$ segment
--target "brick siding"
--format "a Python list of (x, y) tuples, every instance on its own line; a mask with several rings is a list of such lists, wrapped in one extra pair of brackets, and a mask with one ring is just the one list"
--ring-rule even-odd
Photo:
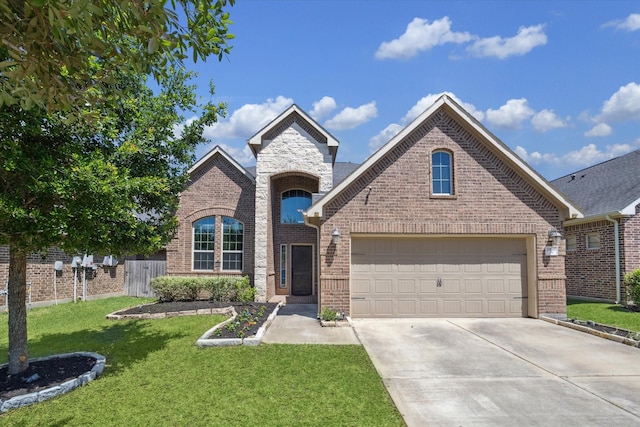
[[(254, 183), (223, 156), (215, 153), (210, 160), (193, 172), (186, 188), (181, 194), (179, 207), (176, 214), (179, 224), (175, 237), (166, 247), (167, 275), (193, 276), (236, 275), (234, 276), (248, 275), (252, 278), (254, 253), (254, 198), (255, 190)], [(214, 263), (219, 267), (214, 271), (193, 271), (192, 252), (193, 244), (192, 227), (194, 222), (209, 216), (215, 216), (215, 241)], [(226, 272), (221, 270), (222, 260), (222, 216), (232, 217), (242, 222), (244, 227), (243, 246), (243, 269), (239, 272)]]
[[(564, 247), (560, 251), (560, 256), (548, 257), (544, 255), (549, 229), (553, 227), (560, 228), (559, 209), (513, 170), (484, 144), (459, 123), (441, 110), (416, 129), (348, 187), (325, 205), (325, 217), (321, 232), (321, 304), (349, 313), (350, 235), (355, 233), (424, 236), (448, 234), (459, 235), (508, 235), (536, 236), (536, 248), (539, 314), (564, 315), (566, 311), (565, 292)], [(448, 197), (433, 197), (431, 193), (430, 153), (441, 148), (453, 154), (454, 194)], [(342, 236), (337, 245), (330, 244), (333, 227), (338, 227)]]

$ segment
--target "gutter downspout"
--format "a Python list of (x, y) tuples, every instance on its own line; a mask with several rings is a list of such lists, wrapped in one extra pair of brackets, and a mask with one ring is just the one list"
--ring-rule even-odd
[(608, 221), (614, 224), (614, 233), (615, 255), (616, 281), (616, 304), (620, 304), (621, 300), (621, 273), (620, 262), (619, 239), (619, 223), (608, 215), (604, 217)]

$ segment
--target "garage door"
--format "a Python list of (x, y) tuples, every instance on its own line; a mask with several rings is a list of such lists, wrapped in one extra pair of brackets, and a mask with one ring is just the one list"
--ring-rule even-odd
[(351, 316), (356, 317), (527, 317), (527, 288), (526, 239), (503, 238), (353, 238), (351, 260)]

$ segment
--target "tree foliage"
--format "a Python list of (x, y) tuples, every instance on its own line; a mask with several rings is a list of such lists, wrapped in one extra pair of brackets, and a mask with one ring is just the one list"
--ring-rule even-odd
[[(35, 106), (56, 111), (72, 109), (102, 102), (100, 89), (114, 84), (120, 67), (133, 67), (136, 72), (153, 75), (158, 82), (168, 77), (167, 70), (180, 68), (190, 52), (193, 61), (204, 60), (213, 55), (220, 59), (230, 51), (229, 41), (234, 36), (227, 31), (231, 23), (226, 7), (234, 4), (235, 0), (173, 0), (167, 1), (142, 0), (0, 0), (0, 106), (18, 104), (23, 111)], [(93, 66), (95, 58), (105, 65), (96, 73)], [(133, 48), (123, 47), (124, 41)]]

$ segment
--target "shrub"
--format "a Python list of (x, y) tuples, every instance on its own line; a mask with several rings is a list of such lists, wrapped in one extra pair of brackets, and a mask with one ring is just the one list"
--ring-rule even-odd
[(635, 305), (640, 305), (640, 268), (639, 268), (629, 273), (625, 274), (624, 280), (629, 298), (633, 301)]
[(336, 321), (338, 318), (338, 311), (332, 309), (328, 307), (324, 307), (322, 311), (320, 316), (321, 320), (326, 321)]
[(188, 277), (166, 276), (159, 276), (151, 280), (151, 288), (158, 296), (160, 301), (168, 302), (173, 301), (182, 301), (197, 300), (201, 292), (205, 292), (209, 294), (209, 299), (213, 301), (224, 302), (232, 302), (239, 301), (244, 303), (255, 300), (255, 288), (251, 287), (249, 277), (245, 276), (241, 278), (235, 277)]
[(246, 276), (241, 279), (235, 282), (235, 286), (236, 300), (244, 303), (254, 301), (256, 293), (256, 289), (250, 285), (249, 277)]

